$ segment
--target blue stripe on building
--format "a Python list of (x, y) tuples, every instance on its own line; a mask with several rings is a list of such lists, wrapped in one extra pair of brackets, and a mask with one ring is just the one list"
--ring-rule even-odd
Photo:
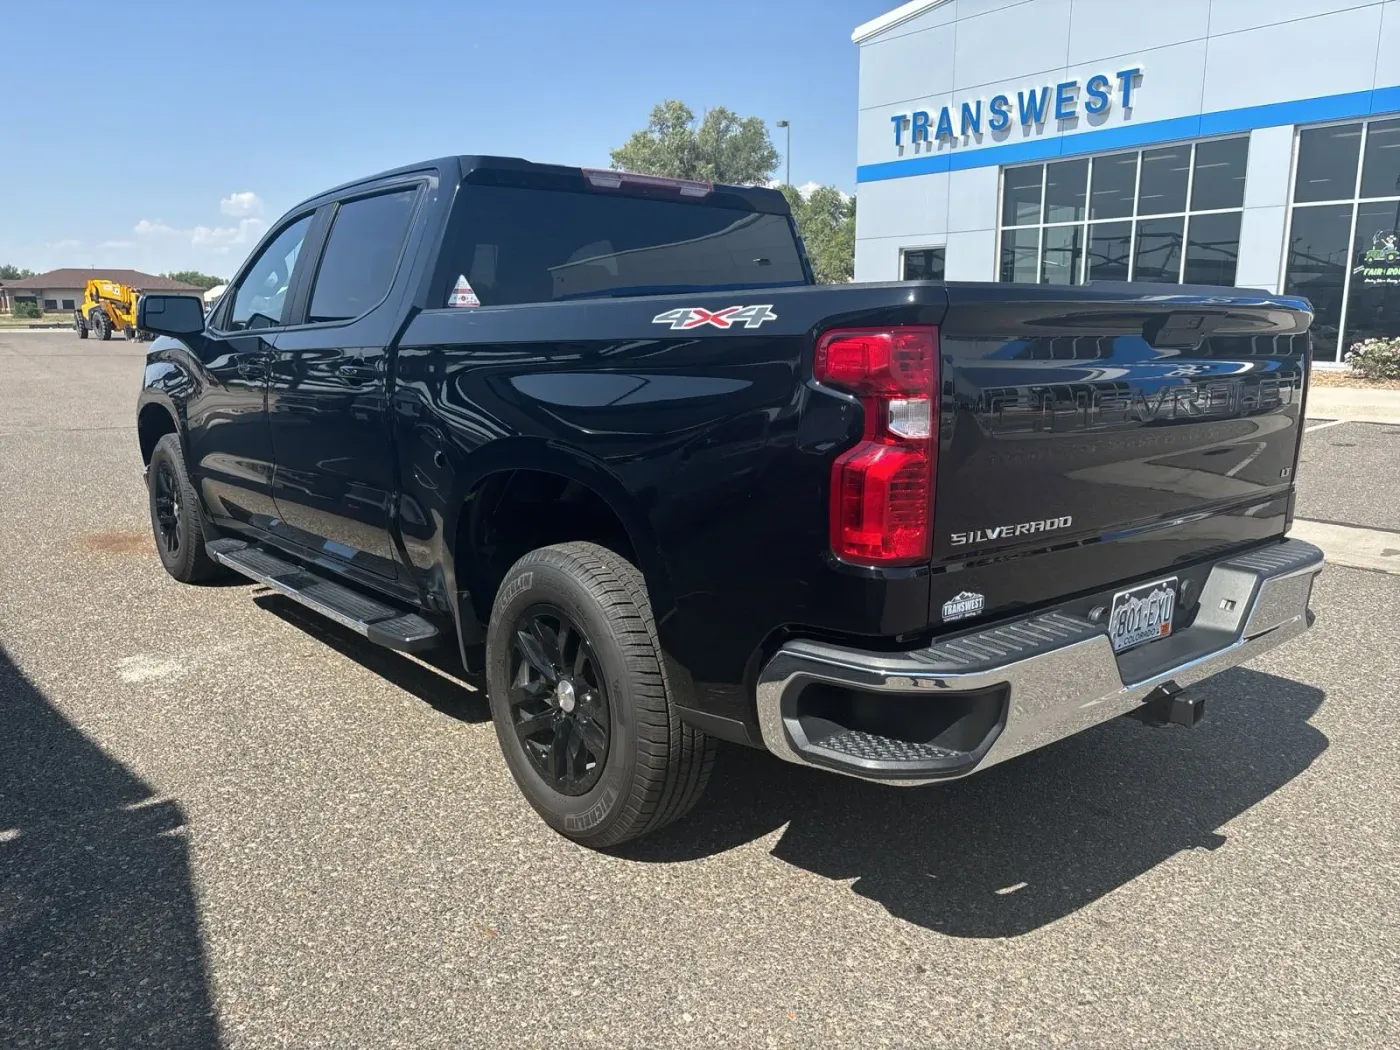
[(980, 148), (952, 148), (946, 152), (858, 166), (856, 182), (872, 182), (980, 167), (1013, 165), (1055, 158), (1136, 148), (1155, 144), (1244, 132), (1271, 126), (1315, 123), (1400, 112), (1400, 86), (1213, 112), (1072, 134), (1049, 134), (1032, 140)]

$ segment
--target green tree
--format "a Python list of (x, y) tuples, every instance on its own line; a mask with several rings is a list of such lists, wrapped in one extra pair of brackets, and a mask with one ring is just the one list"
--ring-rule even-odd
[(39, 319), (43, 316), (37, 302), (17, 302), (13, 305), (12, 312), (12, 316), (18, 319)]
[(18, 267), (12, 264), (0, 264), (0, 280), (19, 280), (31, 277), (36, 276), (36, 273), (30, 269)]
[(708, 110), (698, 124), (691, 108), (677, 100), (667, 100), (653, 107), (647, 128), (633, 134), (625, 144), (609, 153), (614, 168), (645, 174), (744, 185), (766, 184), (779, 164), (779, 154), (770, 139), (766, 124), (759, 117), (741, 117), (723, 106)]
[(164, 274), (166, 278), (183, 283), (193, 285), (205, 291), (218, 285), (227, 283), (225, 278), (205, 274), (197, 270), (171, 272)]
[(854, 197), (847, 197), (834, 186), (819, 186), (806, 195), (794, 187), (785, 184), (781, 190), (787, 199), (804, 242), (817, 280), (822, 283), (842, 283), (852, 281), (854, 272), (855, 216), (856, 202)]

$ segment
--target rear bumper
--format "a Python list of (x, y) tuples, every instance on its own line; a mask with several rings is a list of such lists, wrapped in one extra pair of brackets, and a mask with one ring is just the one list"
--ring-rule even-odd
[(1161, 686), (1186, 687), (1302, 634), (1313, 622), (1308, 607), (1313, 583), (1323, 564), (1322, 551), (1304, 541), (1288, 541), (1214, 564), (1203, 588), (1194, 622), (1170, 637), (1115, 655), (1104, 626), (1053, 610), (941, 641), (923, 650), (886, 654), (802, 640), (786, 643), (762, 669), (757, 688), (758, 717), (765, 746), (781, 758), (882, 782), (911, 785), (964, 776), (1068, 736), (1138, 707)]

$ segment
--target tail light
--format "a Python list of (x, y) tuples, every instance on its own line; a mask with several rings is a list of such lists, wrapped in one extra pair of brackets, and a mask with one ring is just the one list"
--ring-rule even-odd
[(831, 482), (830, 539), (833, 552), (844, 560), (874, 566), (897, 566), (928, 561), (931, 549), (936, 460), (938, 357), (937, 329), (928, 325), (880, 329), (829, 330), (817, 342), (814, 370), (817, 380), (859, 396), (865, 411), (863, 439), (833, 463)]

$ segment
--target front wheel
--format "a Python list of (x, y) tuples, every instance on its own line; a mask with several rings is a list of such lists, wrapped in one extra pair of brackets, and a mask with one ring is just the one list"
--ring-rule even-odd
[(637, 568), (619, 554), (592, 543), (572, 542), (533, 550), (512, 566), (498, 592), (487, 633), (487, 679), (493, 722), (510, 771), (525, 797), (550, 827), (590, 848), (615, 845), (663, 827), (687, 813), (702, 795), (714, 758), (714, 741), (680, 720), (668, 684), (644, 580)]
[(170, 575), (181, 582), (193, 583), (215, 578), (223, 573), (222, 567), (210, 558), (205, 548), (205, 530), (202, 509), (186, 471), (181, 447), (177, 434), (166, 434), (157, 442), (148, 467), (148, 489), (150, 516), (158, 554), (162, 564)]

